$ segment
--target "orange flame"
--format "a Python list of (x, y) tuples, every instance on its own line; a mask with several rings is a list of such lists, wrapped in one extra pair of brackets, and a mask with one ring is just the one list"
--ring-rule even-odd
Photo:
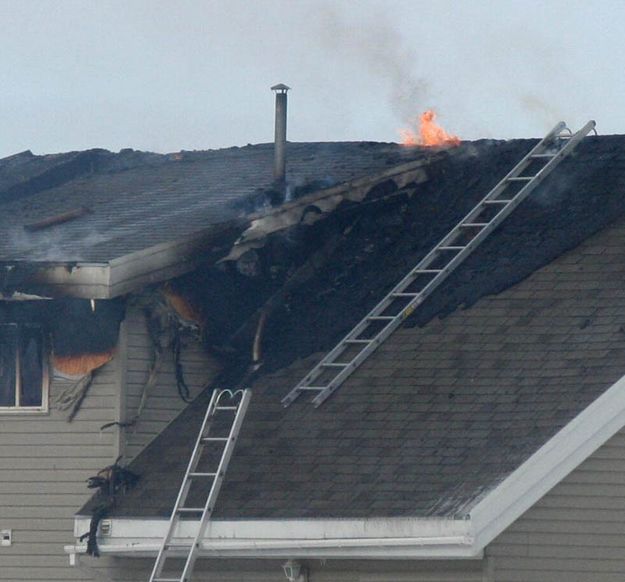
[(436, 114), (433, 110), (426, 110), (420, 117), (419, 135), (411, 129), (404, 129), (400, 130), (403, 145), (410, 146), (419, 145), (428, 147), (445, 146), (458, 146), (461, 142), (460, 137), (448, 133), (435, 122)]

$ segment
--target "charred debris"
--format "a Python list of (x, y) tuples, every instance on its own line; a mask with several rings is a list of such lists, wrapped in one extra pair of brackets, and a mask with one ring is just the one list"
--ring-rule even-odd
[[(296, 359), (329, 350), (533, 145), (532, 139), (503, 142), (473, 142), (427, 157), (426, 179), (400, 184), (394, 179), (380, 180), (355, 202), (347, 196), (328, 212), (314, 203), (314, 192), (328, 183), (321, 181), (298, 185), (289, 195), (310, 201), (298, 223), (268, 233), (218, 261), (207, 263), (187, 274), (113, 300), (90, 300), (66, 298), (30, 300), (25, 289), (5, 271), (0, 290), (13, 300), (0, 302), (0, 322), (22, 322), (42, 326), (53, 372), (74, 380), (73, 387), (54, 397), (54, 404), (74, 419), (98, 369), (115, 356), (120, 323), (129, 304), (139, 306), (145, 314), (153, 347), (153, 356), (138, 414), (129, 423), (137, 422), (151, 386), (156, 381), (162, 360), (168, 353), (174, 358), (177, 386), (181, 398), (189, 400), (180, 355), (188, 341), (200, 341), (221, 363), (222, 371), (217, 381), (222, 386), (249, 384), (259, 374), (285, 367)], [(519, 281), (625, 213), (625, 160), (621, 137), (588, 138), (568, 160), (480, 248), (405, 324), (419, 325), (475, 302), (483, 295), (497, 293)], [(241, 205), (241, 214), (275, 203), (280, 193), (266, 188), (247, 198)]]

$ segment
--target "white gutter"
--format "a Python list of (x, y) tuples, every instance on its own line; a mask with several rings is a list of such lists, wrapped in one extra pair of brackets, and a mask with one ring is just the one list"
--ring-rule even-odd
[[(278, 558), (296, 558), (419, 559), (482, 558), (481, 552), (475, 552), (470, 522), (466, 520), (422, 520), (402, 518), (342, 520), (250, 520), (213, 522), (200, 548), (201, 555), (205, 557)], [(100, 553), (118, 556), (135, 557), (156, 556), (167, 527), (167, 520), (135, 520), (113, 519), (111, 523), (111, 535), (98, 537)], [(198, 523), (184, 522), (174, 534), (175, 543), (192, 542)], [(77, 537), (88, 528), (89, 519), (80, 517), (76, 519), (75, 533)], [(71, 558), (86, 551), (86, 543), (64, 548)]]

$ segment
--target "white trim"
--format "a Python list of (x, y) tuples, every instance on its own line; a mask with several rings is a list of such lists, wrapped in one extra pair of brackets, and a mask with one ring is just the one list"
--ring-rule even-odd
[[(428, 558), (445, 559), (450, 558), (481, 558), (481, 553), (474, 551), (470, 524), (467, 520), (392, 518), (388, 519), (247, 520), (211, 522), (201, 549), (202, 555), (206, 557), (291, 558), (295, 555), (299, 558), (411, 559)], [(168, 521), (164, 519), (156, 520), (112, 519), (111, 536), (100, 536), (97, 541), (102, 554), (133, 556), (155, 556), (167, 529)], [(199, 523), (184, 521), (173, 534), (176, 541), (193, 540)], [(74, 525), (76, 538), (89, 529), (89, 518), (77, 517)], [(66, 546), (65, 551), (70, 554), (84, 553), (87, 545)]]
[(41, 406), (22, 406), (20, 402), (21, 390), (21, 364), (19, 343), (20, 329), (24, 324), (16, 322), (1, 323), (2, 326), (15, 326), (17, 331), (18, 343), (16, 348), (15, 365), (15, 405), (11, 406), (0, 406), (0, 416), (6, 416), (23, 415), (27, 416), (38, 415), (47, 415), (49, 412), (49, 392), (51, 380), (50, 379), (50, 365), (48, 355), (48, 347), (45, 335), (41, 326), (32, 326), (40, 330), (42, 359), (41, 365), (42, 369), (41, 402)]
[(625, 375), (564, 427), (525, 462), (470, 510), (470, 516), (475, 538), (476, 548), (481, 550), (488, 544), (609, 439), (625, 426)]

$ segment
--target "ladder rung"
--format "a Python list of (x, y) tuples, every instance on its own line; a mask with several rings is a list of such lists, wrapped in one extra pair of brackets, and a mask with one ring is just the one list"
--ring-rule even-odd
[(542, 153), (544, 154), (534, 154), (529, 157), (533, 158), (552, 158), (556, 156), (558, 154), (548, 154)]
[(417, 269), (412, 271), (412, 273), (426, 274), (431, 273), (439, 273), (443, 271), (442, 269)]
[(214, 410), (225, 410), (236, 411), (238, 407), (236, 406), (217, 406), (219, 407), (215, 407)]
[(370, 321), (380, 321), (393, 320), (397, 317), (395, 316), (370, 316), (366, 318), (366, 319)]
[(297, 389), (304, 391), (304, 390), (309, 391), (319, 391), (324, 390), (328, 387), (324, 386), (301, 386)]
[[(347, 339), (343, 342), (349, 344), (367, 344), (372, 342), (374, 340), (364, 339)], [(404, 295), (402, 294), (396, 294), (399, 295)]]
[[(394, 297), (416, 297), (420, 295), (420, 293), (407, 293), (400, 292), (396, 293), (392, 293), (391, 296)], [(370, 341), (368, 340), (363, 340), (368, 343)]]
[(217, 473), (213, 473), (195, 472), (191, 472), (188, 476), (192, 478), (206, 478), (213, 477), (217, 476)]
[(184, 513), (202, 513), (204, 512), (204, 508), (178, 508), (177, 512)]
[(179, 578), (153, 578), (154, 582), (181, 582), (181, 579)]
[(329, 363), (322, 363), (321, 365), (324, 367), (346, 367), (350, 365), (350, 363), (338, 362), (333, 362)]
[(193, 543), (167, 543), (164, 548), (191, 548), (193, 545)]
[(459, 226), (463, 227), (485, 227), (489, 225), (489, 223), (464, 223)]
[(461, 250), (467, 247), (463, 246), (441, 246), (437, 248), (440, 250)]
[(495, 200), (486, 200), (485, 199), (484, 204), (507, 204), (513, 200), (507, 199), (497, 199)]
[(516, 177), (511, 177), (506, 180), (508, 181), (531, 181), (536, 176), (520, 176)]
[(222, 442), (227, 441), (230, 439), (227, 437), (201, 437), (201, 442)]

